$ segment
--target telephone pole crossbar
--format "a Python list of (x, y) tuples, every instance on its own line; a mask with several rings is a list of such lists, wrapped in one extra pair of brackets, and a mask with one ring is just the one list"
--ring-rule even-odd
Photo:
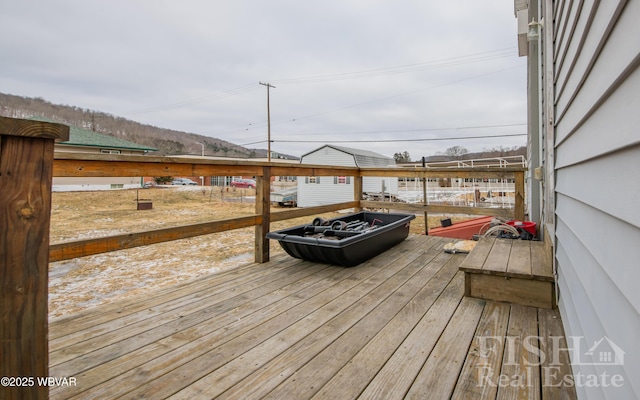
[(270, 106), (269, 89), (271, 88), (275, 88), (275, 86), (274, 86), (269, 83), (259, 82), (260, 85), (266, 86), (267, 90), (267, 106), (268, 128), (268, 162), (271, 162), (271, 146), (270, 117)]

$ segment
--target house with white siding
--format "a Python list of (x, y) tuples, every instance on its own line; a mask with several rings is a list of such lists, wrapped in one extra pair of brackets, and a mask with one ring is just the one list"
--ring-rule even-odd
[[(353, 177), (347, 176), (299, 176), (297, 180), (298, 184), (298, 207), (316, 206), (344, 202), (353, 201), (354, 187)], [(332, 145), (325, 145), (301, 156), (301, 164), (307, 164), (358, 167), (384, 167), (395, 166), (395, 159), (371, 151)], [(363, 192), (383, 193), (397, 195), (398, 191), (398, 178), (372, 177), (363, 177)]]
[[(528, 57), (529, 135), (530, 167), (529, 216), (543, 227), (544, 241), (553, 246), (558, 305), (571, 352), (574, 378), (583, 377), (582, 384), (575, 384), (580, 399), (639, 399), (640, 393), (640, 293), (636, 285), (640, 282), (640, 149), (640, 1), (613, 0), (595, 1), (515, 0), (515, 8), (519, 29), (519, 53)], [(590, 359), (589, 350), (605, 343), (616, 350), (616, 357)], [(620, 377), (614, 382), (602, 382), (603, 375)], [(584, 377), (600, 377), (585, 385)]]

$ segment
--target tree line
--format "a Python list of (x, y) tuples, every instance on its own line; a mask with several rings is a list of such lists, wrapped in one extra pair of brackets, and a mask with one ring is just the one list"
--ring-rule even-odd
[(32, 98), (0, 93), (0, 115), (7, 117), (27, 119), (34, 116), (47, 118), (65, 124), (89, 130), (158, 149), (154, 155), (162, 155), (201, 154), (202, 148), (197, 142), (205, 144), (205, 155), (246, 158), (255, 157), (266, 157), (266, 150), (256, 149), (249, 149), (217, 138), (213, 138), (196, 134), (157, 127), (140, 123), (106, 113), (74, 106), (54, 104), (38, 97)]

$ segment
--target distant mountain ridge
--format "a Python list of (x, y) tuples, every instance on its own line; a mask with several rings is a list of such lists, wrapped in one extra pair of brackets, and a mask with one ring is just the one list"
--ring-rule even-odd
[(32, 98), (0, 93), (0, 115), (15, 118), (43, 117), (62, 123), (75, 126), (158, 149), (153, 155), (178, 155), (185, 154), (200, 155), (203, 147), (196, 142), (203, 143), (205, 147), (205, 155), (244, 158), (250, 158), (267, 157), (267, 149), (249, 149), (221, 139), (185, 132), (162, 128), (140, 123), (105, 113), (73, 106), (54, 104), (41, 98)]

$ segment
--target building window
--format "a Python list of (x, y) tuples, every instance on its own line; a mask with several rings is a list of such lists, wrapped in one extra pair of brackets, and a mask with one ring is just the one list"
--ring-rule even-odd
[(334, 184), (350, 184), (350, 176), (334, 176)]
[(110, 187), (112, 189), (123, 189), (124, 185), (125, 184), (111, 184)]
[(232, 177), (228, 176), (211, 176), (210, 179), (210, 185), (213, 186), (219, 186), (221, 187), (228, 186), (232, 180)]
[(101, 154), (121, 154), (121, 152), (120, 150), (102, 149), (100, 151)]
[(310, 177), (306, 177), (305, 179), (305, 183), (310, 184), (320, 184), (320, 177), (317, 177), (314, 176)]

